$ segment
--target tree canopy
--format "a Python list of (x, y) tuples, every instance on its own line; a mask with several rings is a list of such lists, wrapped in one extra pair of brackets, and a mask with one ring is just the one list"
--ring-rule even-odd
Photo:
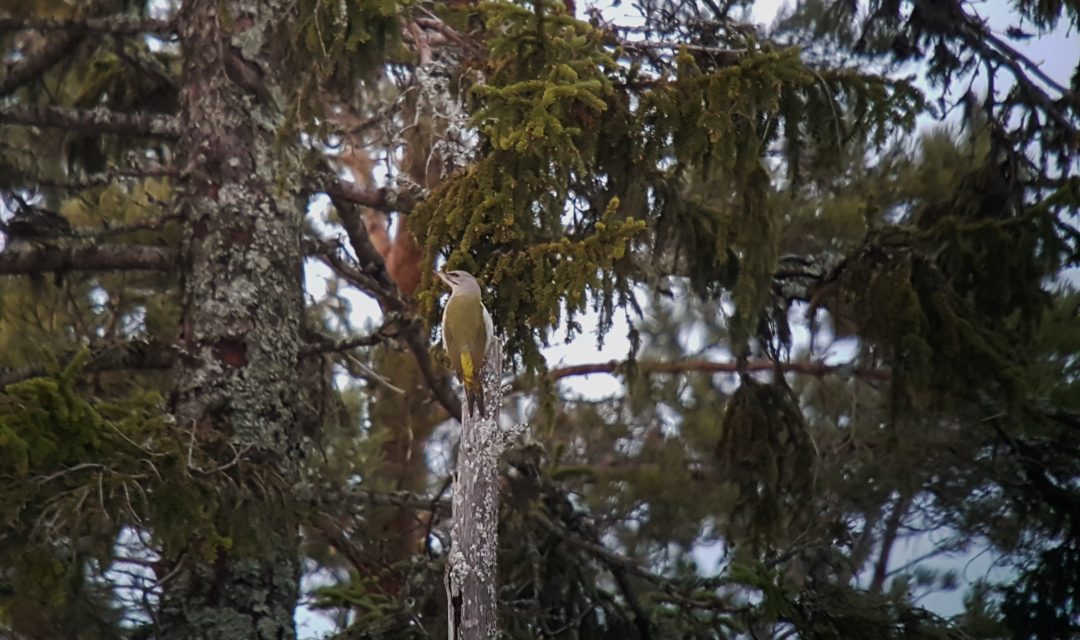
[[(767, 27), (750, 21), (751, 1), (638, 0), (611, 6), (549, 0), (266, 0), (0, 0), (0, 619), (0, 635), (16, 638), (289, 638), (311, 634), (294, 622), (320, 616), (326, 635), (343, 638), (441, 638), (448, 624), (444, 584), (461, 403), (436, 331), (444, 297), (435, 268), (475, 273), (504, 345), (505, 421), (528, 426), (500, 464), (499, 625), (505, 638), (1062, 638), (1080, 635), (1080, 195), (1080, 65), (1062, 79), (1025, 54), (1029, 43), (1080, 27), (1080, 3), (1064, 1), (799, 0)], [(999, 569), (973, 580), (939, 561), (982, 554)], [(963, 612), (949, 616), (927, 605), (927, 594), (963, 588)], [(548, 361), (546, 348), (567, 341), (582, 355), (570, 364)], [(588, 375), (615, 376), (615, 393), (593, 393)], [(588, 355), (606, 343), (627, 345), (617, 361)], [(918, 540), (925, 553), (904, 553), (904, 540)]]

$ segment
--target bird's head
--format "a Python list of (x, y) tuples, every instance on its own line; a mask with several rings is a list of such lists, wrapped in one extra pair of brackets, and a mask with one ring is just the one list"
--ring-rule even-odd
[(446, 272), (435, 271), (436, 275), (451, 288), (452, 293), (457, 292), (480, 292), (479, 284), (473, 275), (465, 271), (459, 270), (455, 270)]

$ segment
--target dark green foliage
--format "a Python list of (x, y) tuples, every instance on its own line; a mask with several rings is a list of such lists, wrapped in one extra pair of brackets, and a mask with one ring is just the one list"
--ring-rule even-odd
[(967, 637), (963, 633), (949, 630), (941, 618), (922, 608), (910, 608), (906, 603), (892, 601), (886, 597), (835, 585), (815, 585), (814, 589), (802, 594), (794, 604), (793, 626), (802, 636), (823, 640), (863, 639), (928, 640), (962, 640)]
[(289, 5), (288, 14), (281, 19), (277, 32), (274, 63), (287, 94), (284, 105), (294, 127), (302, 128), (313, 124), (314, 119), (326, 117), (325, 104), (319, 97), (328, 93), (338, 100), (349, 100), (360, 82), (376, 74), (390, 53), (404, 54), (398, 48), (401, 30), (400, 12), (411, 3), (395, 0), (302, 0)]
[(735, 393), (727, 402), (715, 453), (720, 483), (732, 483), (736, 488), (737, 501), (730, 515), (731, 525), (725, 529), (728, 538), (737, 545), (745, 539), (752, 544), (756, 540), (779, 537), (782, 532), (801, 529), (809, 515), (804, 510), (813, 491), (816, 473), (815, 447), (795, 398), (784, 384), (761, 384), (748, 377), (744, 377)]
[[(499, 549), (501, 625), (511, 638), (946, 638), (1065, 637), (1076, 634), (1080, 455), (1080, 298), (1067, 279), (1079, 263), (1076, 100), (1003, 46), (1024, 36), (988, 30), (975, 2), (802, 1), (770, 35), (733, 17), (750, 2), (637, 1), (644, 27), (626, 29), (558, 0), (459, 2), (302, 0), (284, 4), (269, 48), (248, 41), (242, 15), (220, 14), (233, 46), (281, 84), (249, 114), (286, 119), (276, 149), (320, 161), (318, 134), (360, 131), (333, 151), (371, 169), (370, 199), (397, 191), (406, 176), (425, 189), (412, 210), (386, 212), (414, 232), (423, 252), (420, 274), (439, 264), (476, 272), (516, 368), (507, 411), (530, 426), (530, 442), (510, 452), (499, 471), (504, 493)], [(334, 581), (312, 592), (315, 606), (337, 615), (342, 638), (434, 638), (445, 633), (446, 516), (434, 503), (450, 496), (445, 475), (457, 454), (428, 375), (416, 367), (417, 345), (400, 340), (422, 318), (434, 325), (440, 293), (428, 280), (391, 315), (357, 328), (349, 294), (368, 283), (354, 273), (329, 275), (325, 297), (309, 296), (303, 339), (371, 336), (377, 347), (339, 350), (315, 341), (302, 348), (297, 432), (305, 437), (304, 482), (286, 485), (262, 463), (238, 452), (220, 432), (170, 420), (171, 371), (109, 371), (98, 356), (110, 350), (165, 344), (171, 357), (186, 358), (177, 273), (60, 270), (56, 278), (5, 278), (0, 289), (0, 366), (13, 383), (0, 390), (0, 631), (35, 638), (151, 635), (157, 584), (142, 602), (126, 601), (115, 572), (134, 563), (159, 578), (192, 561), (209, 568), (220, 555), (263, 555), (268, 525), (301, 529), (307, 570)], [(192, 186), (186, 167), (169, 165), (178, 178), (124, 176), (79, 186), (89, 173), (169, 164), (185, 153), (178, 143), (0, 123), (0, 188), (66, 220), (16, 251), (110, 246), (184, 249), (178, 184)], [(98, 34), (75, 41), (70, 55), (6, 97), (2, 105), (106, 108), (120, 112), (177, 113), (186, 52), (138, 37)], [(626, 362), (596, 365), (623, 381), (610, 396), (595, 399), (572, 370), (554, 376), (540, 351), (560, 325), (574, 338), (594, 313), (599, 344), (623, 314), (632, 348)], [(960, 573), (901, 551), (912, 537), (954, 554), (984, 553), (1006, 569), (975, 584), (959, 617), (944, 621), (919, 607), (925, 593), (956, 588)], [(1018, 31), (1077, 25), (1077, 3), (1027, 0), (1012, 3)], [(36, 33), (0, 33), (7, 62), (33, 51)], [(476, 143), (447, 176), (434, 149), (456, 140)], [(961, 97), (974, 70), (995, 73), (995, 95)], [(332, 217), (304, 246), (315, 262), (340, 230)], [(72, 18), (82, 9), (54, 0), (34, 4), (35, 17)], [(925, 70), (939, 99), (928, 103), (910, 73)], [(954, 127), (927, 129), (926, 119), (953, 107)], [(147, 6), (119, 1), (105, 8), (136, 18)], [(25, 3), (0, 0), (2, 10), (25, 16)], [(589, 335), (574, 358), (592, 362)], [(431, 45), (426, 68), (415, 30)], [(393, 272), (374, 260), (349, 267)], [(461, 107), (468, 122), (444, 117)], [(425, 86), (437, 76), (449, 93)]]
[(858, 333), (870, 343), (872, 357), (893, 363), (894, 384), (899, 395), (895, 398), (915, 407), (927, 408), (939, 392), (962, 393), (987, 384), (1006, 397), (1017, 397), (1021, 392), (1019, 379), (1020, 365), (1005, 339), (990, 330), (969, 303), (948, 287), (943, 276), (934, 264), (911, 248), (912, 240), (902, 232), (891, 232), (870, 239), (860, 253), (851, 257), (839, 270), (835, 281), (819, 289), (815, 304), (823, 304), (838, 316), (855, 322)]
[(1041, 553), (1036, 564), (1022, 573), (1016, 583), (1003, 587), (1002, 615), (1014, 638), (1061, 638), (1074, 637), (1080, 633), (1080, 567), (1080, 538), (1074, 534), (1068, 540)]
[[(480, 105), (473, 116), (485, 146), (479, 161), (451, 180), (409, 217), (411, 228), (426, 245), (429, 266), (443, 253), (450, 267), (479, 268), (487, 285), (499, 290), (506, 283), (532, 283), (527, 299), (514, 288), (491, 305), (499, 326), (542, 328), (557, 325), (565, 309), (570, 327), (591, 296), (603, 327), (610, 326), (614, 298), (624, 301), (630, 275), (650, 270), (625, 258), (628, 244), (661, 254), (661, 268), (687, 275), (696, 293), (708, 297), (732, 290), (739, 313), (734, 338), (739, 344), (752, 334), (776, 260), (775, 214), (768, 203), (769, 181), (761, 160), (780, 130), (786, 131), (793, 168), (835, 164), (840, 145), (855, 135), (881, 143), (893, 125), (911, 123), (921, 104), (920, 94), (907, 82), (886, 80), (845, 69), (813, 69), (801, 63), (798, 50), (750, 50), (734, 64), (711, 68), (684, 51), (672, 73), (650, 81), (631, 98), (619, 88), (634, 82), (638, 69), (618, 66), (602, 32), (561, 13), (561, 3), (542, 2), (529, 9), (508, 3), (489, 3), (480, 7), (493, 37), (488, 43), (491, 58), (485, 83), (473, 88)], [(538, 365), (532, 330), (509, 335), (510, 353), (523, 353), (529, 367)], [(649, 234), (642, 234), (641, 215), (652, 221)], [(585, 238), (598, 248), (589, 252)]]
[[(565, 204), (576, 182), (595, 170), (595, 151), (602, 128), (597, 126), (613, 97), (611, 76), (614, 64), (597, 31), (557, 10), (558, 3), (540, 2), (533, 11), (510, 3), (490, 3), (480, 6), (492, 36), (487, 83), (473, 88), (480, 105), (473, 117), (484, 144), (484, 156), (466, 170), (446, 181), (433, 196), (409, 216), (409, 224), (427, 250), (424, 272), (428, 274), (440, 252), (446, 255), (448, 268), (472, 269), (490, 288), (507, 292), (488, 306), (501, 327), (521, 327), (510, 335), (510, 354), (522, 354), (531, 368), (540, 365), (534, 330), (557, 325), (564, 313), (571, 324), (592, 299), (594, 306), (626, 290), (627, 246), (645, 227), (641, 221), (621, 210), (617, 196), (576, 206), (572, 225), (565, 224)], [(430, 311), (434, 301), (429, 292), (421, 297), (421, 304)], [(602, 314), (602, 322), (610, 322), (611, 309)]]
[[(120, 613), (114, 609), (117, 596), (105, 575), (108, 570), (131, 570), (128, 562), (145, 563), (151, 558), (121, 541), (134, 535), (135, 527), (151, 534), (154, 543), (177, 551), (177, 557), (165, 557), (149, 571), (166, 573), (185, 553), (213, 558), (221, 547), (244, 553), (259, 554), (261, 537), (252, 524), (265, 520), (267, 504), (274, 504), (272, 518), (292, 518), (293, 507), (277, 498), (272, 474), (248, 462), (230, 470), (212, 466), (209, 448), (225, 444), (211, 440), (197, 446), (164, 415), (162, 400), (156, 393), (141, 391), (114, 402), (86, 399), (76, 386), (88, 353), (85, 349), (69, 364), (49, 377), (34, 378), (8, 386), (0, 400), (0, 477), (6, 478), (0, 493), (0, 551), (0, 618), (21, 632), (48, 636), (46, 621), (69, 621), (73, 630), (88, 624), (107, 638)], [(236, 490), (225, 496), (216, 487), (216, 477), (227, 473)]]

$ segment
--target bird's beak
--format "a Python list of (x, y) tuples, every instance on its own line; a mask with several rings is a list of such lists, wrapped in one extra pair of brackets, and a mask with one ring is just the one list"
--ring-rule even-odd
[(440, 271), (434, 271), (435, 275), (439, 277), (447, 286), (450, 286), (450, 282), (446, 274)]

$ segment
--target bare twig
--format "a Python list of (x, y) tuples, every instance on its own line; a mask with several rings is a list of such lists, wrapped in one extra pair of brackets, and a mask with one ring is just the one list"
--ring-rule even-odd
[[(356, 268), (346, 263), (337, 255), (327, 256), (323, 258), (340, 273), (351, 273), (355, 284), (373, 296), (380, 305), (384, 313), (411, 314), (411, 305), (402, 295), (390, 276), (383, 258), (372, 244), (362, 217), (355, 204), (331, 193), (331, 199), (341, 218), (351, 246), (357, 258)], [(459, 397), (454, 393), (446, 376), (437, 372), (429, 351), (427, 337), (422, 334), (422, 325), (416, 321), (406, 325), (400, 337), (413, 354), (425, 383), (429, 388), (438, 402), (456, 419), (461, 420), (461, 405)]]
[(440, 497), (433, 498), (405, 491), (383, 492), (357, 488), (339, 487), (335, 488), (325, 487), (319, 491), (320, 503), (327, 504), (329, 508), (340, 509), (341, 505), (354, 505), (358, 503), (379, 506), (391, 506), (426, 511), (437, 512), (446, 515), (450, 514), (451, 506), (450, 501)]
[(102, 465), (95, 463), (81, 463), (71, 467), (65, 468), (52, 474), (36, 479), (37, 484), (45, 484), (64, 475), (86, 469), (103, 469)]
[[(695, 372), (714, 373), (768, 372), (777, 370), (821, 377), (828, 375), (850, 375), (860, 378), (885, 381), (891, 379), (891, 371), (871, 368), (853, 367), (849, 365), (829, 365), (822, 362), (783, 362), (779, 363), (769, 360), (748, 361), (744, 365), (737, 362), (720, 362), (696, 359), (669, 361), (639, 361), (634, 363), (634, 372), (648, 374)], [(575, 365), (553, 369), (548, 372), (547, 377), (552, 380), (559, 380), (564, 378), (601, 373), (612, 374), (623, 374), (628, 371), (629, 363), (613, 360), (605, 362)], [(522, 388), (524, 382), (520, 380), (514, 383), (514, 388)]]
[(415, 205), (415, 198), (409, 193), (405, 191), (397, 191), (386, 188), (367, 188), (357, 184), (335, 179), (317, 187), (312, 190), (322, 190), (334, 199), (387, 212), (397, 211), (403, 213), (409, 213)]
[(366, 335), (352, 337), (339, 340), (334, 340), (313, 331), (307, 331), (305, 338), (310, 342), (301, 349), (301, 357), (322, 353), (339, 353), (349, 351), (357, 348), (374, 346), (396, 337), (400, 330), (399, 328), (403, 322), (400, 316), (389, 317), (376, 331)]

